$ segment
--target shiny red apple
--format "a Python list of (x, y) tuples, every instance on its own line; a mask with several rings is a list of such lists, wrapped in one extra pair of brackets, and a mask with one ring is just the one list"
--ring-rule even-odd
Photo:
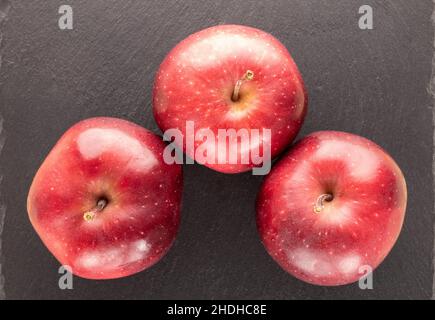
[(78, 123), (69, 129), (56, 144), (39, 169), (30, 188), (27, 204), (29, 216), (33, 226), (44, 243), (61, 264), (70, 266), (74, 274), (84, 278), (97, 279), (119, 278), (136, 273), (154, 264), (167, 252), (175, 237), (179, 223), (181, 194), (182, 190), (182, 168), (178, 165), (168, 165), (164, 163), (162, 156), (165, 145), (161, 138), (136, 124), (115, 118), (93, 118)]
[[(199, 162), (217, 171), (228, 173), (236, 173), (246, 171), (259, 164), (252, 159), (253, 149), (259, 148), (263, 153), (270, 147), (271, 159), (281, 152), (295, 137), (303, 122), (307, 107), (307, 95), (300, 72), (284, 45), (271, 35), (258, 29), (239, 25), (220, 25), (203, 30), (191, 35), (182, 41), (170, 52), (162, 63), (156, 76), (153, 94), (153, 108), (156, 121), (162, 130), (177, 129), (182, 133), (185, 139), (179, 145), (191, 158), (197, 160), (197, 151), (200, 145), (207, 144), (207, 153), (215, 160)], [(240, 137), (233, 136), (226, 139), (214, 140), (203, 137), (202, 130), (210, 130), (217, 136), (218, 130), (263, 129), (271, 129), (270, 138), (261, 132), (259, 136), (251, 135), (249, 141), (241, 141)], [(186, 124), (190, 120), (194, 125), (194, 131), (186, 130)], [(190, 148), (188, 141), (195, 140)], [(224, 153), (228, 156), (217, 159)]]
[(365, 271), (376, 268), (385, 258), (398, 238), (404, 218), (407, 198), (405, 179), (399, 167), (387, 153), (374, 143), (362, 137), (342, 132), (325, 131), (314, 133), (304, 138), (280, 160), (265, 179), (257, 199), (257, 224), (261, 238), (267, 250), (283, 269), (301, 280), (318, 285), (341, 285), (354, 282), (361, 278)]

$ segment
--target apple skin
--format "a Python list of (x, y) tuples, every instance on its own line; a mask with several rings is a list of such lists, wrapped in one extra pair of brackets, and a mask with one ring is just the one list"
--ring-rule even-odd
[[(194, 121), (195, 133), (204, 128), (209, 128), (217, 135), (217, 129), (259, 129), (266, 128), (271, 130), (271, 141), (260, 141), (260, 150), (264, 148), (263, 144), (267, 143), (271, 150), (271, 159), (283, 151), (294, 139), (301, 127), (307, 110), (307, 95), (301, 75), (291, 56), (282, 43), (266, 32), (250, 27), (238, 25), (220, 25), (205, 29), (191, 35), (179, 43), (167, 56), (162, 63), (156, 76), (153, 93), (153, 109), (156, 122), (163, 131), (174, 128), (179, 129), (185, 137), (182, 148), (187, 155), (194, 159), (194, 150), (186, 150), (186, 121)], [(228, 160), (224, 163), (203, 163), (208, 167), (217, 171), (227, 173), (237, 173), (250, 170), (256, 164), (239, 162), (233, 164)], [(251, 81), (245, 81), (240, 88), (240, 98), (236, 103), (231, 100), (236, 82), (249, 70), (255, 74)], [(239, 141), (231, 152), (237, 152), (239, 159), (242, 159), (241, 151), (248, 153), (259, 144), (254, 138), (247, 147)], [(226, 148), (228, 156), (229, 145), (217, 142), (213, 144), (217, 154), (221, 148)], [(195, 150), (202, 141), (195, 141)]]
[[(369, 266), (374, 270), (384, 259), (392, 248), (398, 237), (404, 220), (407, 198), (406, 183), (400, 168), (388, 154), (376, 144), (362, 137), (348, 133), (331, 131), (321, 131), (309, 135), (296, 144), (274, 167), (263, 183), (257, 199), (257, 224), (260, 236), (268, 252), (282, 268), (297, 278), (312, 284), (330, 286), (348, 284), (359, 280), (365, 271), (359, 272), (362, 266)], [(324, 206), (319, 212), (315, 213), (316, 201), (321, 194), (333, 194), (333, 200), (323, 202)]]
[[(168, 165), (164, 163), (162, 155), (165, 145), (161, 138), (140, 126), (121, 119), (100, 117), (81, 121), (69, 129), (56, 144), (39, 169), (30, 188), (27, 204), (30, 221), (43, 242), (61, 264), (70, 266), (74, 275), (91, 279), (109, 279), (127, 276), (148, 268), (164, 256), (175, 238), (179, 224), (182, 187), (182, 169), (180, 165)], [(84, 214), (95, 208), (99, 200), (105, 198), (108, 204), (89, 221), (84, 220)]]

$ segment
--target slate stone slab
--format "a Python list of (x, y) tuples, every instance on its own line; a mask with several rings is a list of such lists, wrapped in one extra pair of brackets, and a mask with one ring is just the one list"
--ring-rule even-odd
[[(69, 299), (124, 298), (143, 299), (328, 299), (340, 298), (383, 299), (387, 298), (426, 299), (432, 296), (434, 225), (432, 179), (432, 98), (429, 91), (433, 53), (432, 0), (361, 1), (313, 0), (238, 1), (232, 0), (178, 1), (109, 1), (105, 0), (47, 1), (0, 0), (0, 89), (1, 141), (6, 141), (0, 155), (1, 201), (5, 209), (3, 233), (0, 218), (1, 250), (0, 269), (3, 275), (6, 298)], [(44, 247), (31, 227), (26, 214), (26, 196), (33, 176), (50, 149), (64, 131), (77, 121), (92, 116), (113, 116), (131, 120), (159, 133), (151, 113), (151, 91), (154, 75), (165, 54), (183, 38), (202, 28), (223, 23), (245, 24), (266, 30), (274, 35), (287, 46), (300, 68), (309, 91), (309, 113), (299, 137), (314, 131), (326, 129), (349, 131), (372, 139), (389, 151), (404, 171), (408, 184), (409, 202), (404, 229), (394, 250), (374, 274), (374, 290), (360, 290), (356, 284), (337, 288), (323, 288), (305, 284), (284, 273), (265, 252), (256, 233), (254, 200), (262, 178), (248, 174), (224, 175), (199, 166), (185, 166), (184, 204), (179, 235), (170, 253), (159, 263), (149, 270), (128, 278), (110, 281), (91, 281), (75, 278), (73, 290), (60, 291), (58, 287), (58, 263)], [(71, 2), (74, 12), (74, 29), (69, 31), (58, 30), (58, 6)], [(374, 30), (361, 31), (358, 27), (358, 8), (364, 4), (372, 5), (374, 12)]]

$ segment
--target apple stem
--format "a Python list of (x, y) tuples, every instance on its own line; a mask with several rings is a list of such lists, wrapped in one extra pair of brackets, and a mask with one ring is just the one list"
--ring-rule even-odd
[(102, 211), (107, 205), (108, 201), (105, 199), (99, 199), (95, 207), (92, 209), (84, 213), (83, 217), (85, 221), (92, 221), (97, 213)]
[(239, 100), (239, 95), (240, 89), (242, 85), (245, 81), (249, 81), (253, 79), (254, 77), (254, 72), (250, 70), (247, 70), (243, 77), (236, 82), (232, 96), (232, 101), (236, 102), (237, 101)]
[(333, 195), (331, 194), (323, 194), (318, 197), (314, 206), (314, 211), (315, 213), (319, 213), (323, 210), (325, 201), (328, 202), (333, 200)]

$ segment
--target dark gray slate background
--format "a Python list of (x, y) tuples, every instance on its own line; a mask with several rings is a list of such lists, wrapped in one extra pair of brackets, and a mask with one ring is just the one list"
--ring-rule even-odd
[[(350, 0), (293, 0), (247, 1), (209, 0), (205, 1), (63, 0), (16, 1), (0, 0), (1, 35), (0, 113), (3, 118), (5, 144), (0, 156), (1, 196), (6, 212), (3, 234), (1, 266), (5, 281), (6, 298), (75, 299), (113, 298), (118, 299), (247, 299), (428, 298), (432, 295), (434, 223), (432, 181), (432, 98), (429, 92), (433, 54), (432, 1), (428, 0)], [(29, 223), (26, 211), (26, 197), (33, 175), (60, 135), (78, 120), (94, 116), (114, 116), (130, 120), (159, 133), (151, 113), (151, 93), (154, 75), (165, 54), (183, 38), (205, 27), (224, 23), (246, 24), (271, 32), (287, 46), (300, 68), (310, 95), (309, 113), (299, 137), (316, 130), (329, 129), (349, 131), (372, 139), (389, 151), (404, 171), (408, 183), (409, 201), (404, 229), (393, 251), (374, 274), (374, 290), (360, 290), (357, 284), (334, 288), (316, 287), (298, 281), (280, 269), (265, 252), (256, 233), (254, 200), (262, 178), (247, 174), (223, 175), (197, 165), (185, 166), (184, 203), (181, 228), (175, 244), (167, 256), (151, 269), (131, 277), (110, 281), (91, 281), (74, 278), (74, 290), (61, 291), (58, 287), (58, 263), (44, 247)], [(61, 31), (58, 27), (58, 9), (61, 4), (71, 4), (74, 10), (74, 31)], [(374, 9), (374, 30), (364, 32), (358, 28), (358, 7), (369, 3)]]

